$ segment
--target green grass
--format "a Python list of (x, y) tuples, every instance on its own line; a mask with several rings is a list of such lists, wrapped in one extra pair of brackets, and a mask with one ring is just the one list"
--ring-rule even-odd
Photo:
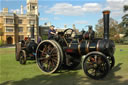
[(115, 59), (116, 63), (115, 66), (110, 72), (107, 76), (107, 77), (101, 80), (94, 80), (92, 79), (87, 77), (84, 73), (82, 69), (72, 70), (71, 71), (65, 70), (60, 71), (57, 73), (52, 74), (48, 75), (42, 73), (39, 69), (37, 65), (32, 61), (27, 62), (27, 65), (20, 65), (15, 59), (15, 49), (13, 48), (0, 48), (0, 85), (127, 85), (128, 83), (128, 45), (116, 45)]

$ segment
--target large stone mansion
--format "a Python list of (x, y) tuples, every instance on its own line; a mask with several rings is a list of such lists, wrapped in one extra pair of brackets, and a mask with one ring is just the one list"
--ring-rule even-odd
[(24, 12), (22, 4), (21, 7), (21, 12), (20, 14), (14, 13), (10, 13), (8, 10), (8, 8), (3, 8), (2, 12), (0, 12), (0, 39), (3, 43), (4, 44), (14, 44), (23, 39), (26, 37), (30, 37), (31, 33), (30, 35), (30, 29), (33, 24), (35, 28), (35, 37), (37, 40), (38, 32), (39, 34), (38, 29), (38, 0), (27, 0), (27, 12), (26, 14), (22, 13)]

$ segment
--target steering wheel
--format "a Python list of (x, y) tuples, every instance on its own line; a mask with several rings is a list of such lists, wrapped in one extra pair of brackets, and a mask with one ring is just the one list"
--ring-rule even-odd
[[(73, 29), (69, 28), (65, 30), (64, 33), (64, 37), (67, 38), (72, 36), (73, 32), (75, 32)], [(67, 33), (70, 29), (71, 31), (71, 32), (67, 34)]]

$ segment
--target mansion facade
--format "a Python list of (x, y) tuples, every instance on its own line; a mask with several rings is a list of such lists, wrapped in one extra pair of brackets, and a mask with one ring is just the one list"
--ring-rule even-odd
[(35, 34), (35, 38), (37, 41), (37, 37), (39, 33), (38, 30), (39, 29), (38, 26), (39, 21), (38, 20), (38, 0), (27, 0), (27, 12), (26, 14), (22, 13), (25, 11), (23, 11), (23, 7), (21, 4), (21, 12), (20, 14), (16, 13), (10, 13), (8, 10), (8, 8), (3, 8), (2, 12), (0, 12), (0, 39), (3, 43), (4, 44), (14, 44), (22, 40), (26, 37), (31, 37), (30, 30), (31, 26), (34, 25), (35, 32), (34, 36)]

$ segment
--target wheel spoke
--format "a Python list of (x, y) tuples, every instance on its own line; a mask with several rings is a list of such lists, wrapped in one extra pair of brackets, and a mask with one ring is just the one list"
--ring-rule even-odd
[(57, 56), (57, 54), (51, 54), (51, 56)]
[(47, 59), (42, 57), (38, 59), (40, 60), (43, 61), (41, 60), (45, 60)]
[(50, 52), (51, 55), (56, 49), (55, 46)]

